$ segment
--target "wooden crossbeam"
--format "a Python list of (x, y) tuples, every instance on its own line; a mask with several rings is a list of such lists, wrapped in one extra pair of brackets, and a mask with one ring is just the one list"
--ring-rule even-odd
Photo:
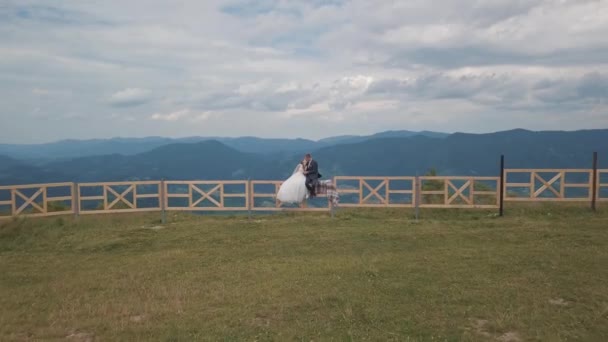
[(192, 190), (193, 190), (199, 193), (202, 197), (195, 202), (194, 202), (189, 206), (191, 207), (195, 207), (200, 203), (206, 199), (207, 199), (218, 207), (223, 207), (221, 204), (210, 196), (221, 188), (221, 184), (219, 184), (207, 192), (204, 191), (199, 188), (193, 184), (190, 184)]
[[(547, 190), (549, 190), (559, 198), (560, 198), (564, 197), (553, 187), (553, 185), (556, 181), (561, 179), (563, 175), (562, 173), (559, 173), (552, 178), (551, 180), (547, 181), (538, 175), (538, 173), (534, 172), (534, 177), (539, 180), (543, 184), (539, 189), (535, 191), (533, 196), (535, 198), (542, 193)], [(564, 180), (562, 179), (561, 184)]]
[[(104, 185), (107, 191), (108, 191), (116, 196), (116, 199), (108, 205), (106, 209), (110, 209), (119, 202), (121, 201), (129, 206), (130, 208), (135, 209), (135, 207), (134, 203), (129, 202), (125, 197), (130, 191), (134, 191), (135, 185), (130, 186), (124, 191), (120, 194), (113, 189), (110, 185)], [(134, 199), (135, 201), (135, 197), (134, 195)]]
[(26, 196), (17, 189), (14, 190), (15, 195), (19, 196), (20, 197), (25, 201), (24, 204), (17, 209), (16, 210), (14, 214), (17, 215), (19, 214), (26, 208), (30, 205), (38, 210), (42, 213), (46, 213), (46, 210), (38, 205), (38, 204), (34, 202), (34, 200), (44, 193), (46, 188), (42, 187), (35, 193), (30, 197)]
[(456, 187), (450, 180), (446, 180), (448, 186), (452, 188), (455, 192), (448, 200), (446, 204), (450, 204), (458, 197), (464, 200), (467, 204), (471, 205), (472, 203), (471, 199), (466, 197), (463, 192), (471, 185), (471, 181), (470, 180), (466, 182), (459, 188)]
[(382, 204), (387, 204), (386, 199), (381, 196), (378, 192), (384, 186), (386, 186), (387, 182), (386, 180), (382, 181), (377, 187), (373, 188), (364, 180), (362, 179), (361, 181), (363, 186), (364, 186), (370, 190), (370, 193), (360, 201), (362, 204), (367, 202), (367, 200), (374, 196), (379, 199)]

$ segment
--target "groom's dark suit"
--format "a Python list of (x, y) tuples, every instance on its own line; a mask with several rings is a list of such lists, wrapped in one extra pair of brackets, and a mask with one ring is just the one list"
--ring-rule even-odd
[(318, 165), (316, 161), (311, 159), (306, 165), (306, 186), (310, 193), (311, 198), (312, 197), (316, 196), (315, 190), (315, 186), (317, 185), (319, 177), (320, 178), (321, 177), (318, 171)]

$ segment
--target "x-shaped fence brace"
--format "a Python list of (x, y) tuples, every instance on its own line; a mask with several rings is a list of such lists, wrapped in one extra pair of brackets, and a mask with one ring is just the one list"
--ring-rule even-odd
[[(380, 204), (388, 204), (388, 191), (386, 191), (387, 181), (385, 180), (380, 183), (374, 188), (368, 184), (365, 180), (361, 179), (361, 190), (360, 194), (361, 198), (360, 199), (360, 203), (367, 203), (368, 200), (373, 197), (377, 198), (380, 202)], [(382, 197), (379, 193), (379, 191), (383, 188), (381, 187), (385, 187), (385, 190), (387, 193), (386, 197)], [(370, 192), (367, 196), (363, 198), (363, 187), (366, 187)]]
[[(222, 184), (218, 184), (209, 191), (205, 191), (201, 189), (197, 186), (193, 184), (190, 184), (190, 195), (189, 199), (191, 208), (195, 208), (195, 207), (206, 199), (207, 199), (217, 207), (223, 207)], [(197, 201), (193, 202), (192, 191), (195, 191), (202, 196)], [(217, 201), (212, 197), (211, 197), (214, 193), (219, 191), (220, 195), (220, 199), (221, 203)]]
[[(132, 190), (133, 194), (134, 201), (136, 200), (135, 185), (130, 186), (120, 194), (116, 191), (109, 185), (104, 185), (104, 189), (105, 209), (110, 209), (120, 202), (122, 202), (129, 206), (131, 209), (135, 209), (135, 204), (127, 200), (124, 196), (128, 195)], [(108, 192), (112, 193), (116, 197), (112, 203), (108, 204), (107, 202), (108, 196)]]
[[(456, 187), (451, 181), (446, 179), (446, 190), (445, 194), (447, 199), (446, 204), (451, 204), (458, 198), (464, 200), (467, 204), (471, 205), (473, 204), (471, 191), (468, 197), (464, 195), (464, 191), (468, 188), (470, 188), (472, 184), (471, 180), (466, 181), (461, 187)], [(455, 192), (451, 197), (447, 198), (448, 194), (448, 188), (452, 188)], [(473, 190), (471, 188), (469, 191)]]
[(34, 208), (38, 210), (42, 213), (46, 213), (46, 202), (43, 197), (43, 207), (41, 207), (34, 201), (42, 194), (44, 198), (46, 195), (46, 188), (42, 187), (30, 197), (25, 195), (17, 189), (13, 189), (13, 203), (16, 203), (16, 196), (20, 197), (25, 201), (19, 208), (15, 210), (14, 215), (18, 215), (30, 205)]
[(532, 187), (536, 181), (534, 180), (539, 180), (543, 185), (539, 189), (534, 192), (533, 197), (537, 197), (545, 191), (548, 190), (552, 192), (558, 198), (562, 198), (563, 194), (557, 191), (552, 185), (559, 180), (563, 183), (564, 180), (562, 178), (563, 174), (559, 173), (552, 178), (548, 181), (540, 176), (539, 176), (537, 172), (533, 172), (533, 176)]

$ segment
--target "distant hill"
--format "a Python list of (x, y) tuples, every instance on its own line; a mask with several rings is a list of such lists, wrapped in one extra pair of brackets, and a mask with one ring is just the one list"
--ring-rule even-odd
[(317, 142), (310, 140), (298, 138), (294, 139), (275, 139), (251, 137), (241, 137), (237, 138), (216, 138), (216, 140), (230, 147), (242, 152), (263, 154), (284, 153), (302, 153), (313, 150), (316, 146)]
[(118, 154), (125, 155), (133, 155), (145, 152), (166, 145), (178, 143), (194, 143), (213, 140), (218, 141), (241, 152), (264, 154), (273, 154), (280, 153), (284, 156), (293, 153), (305, 153), (323, 147), (345, 143), (353, 143), (388, 136), (404, 136), (423, 135), (437, 137), (444, 137), (448, 134), (431, 132), (389, 131), (367, 136), (344, 136), (324, 139), (317, 141), (298, 138), (292, 139), (277, 139), (250, 137), (239, 137), (235, 138), (223, 137), (189, 137), (176, 139), (159, 137), (98, 139), (84, 140), (64, 140), (56, 142), (43, 144), (0, 144), (0, 154), (24, 160), (37, 161), (48, 161), (54, 159), (64, 159), (91, 156)]
[(451, 175), (498, 175), (499, 156), (505, 153), (507, 167), (514, 168), (590, 168), (592, 151), (600, 152), (601, 167), (608, 167), (608, 130), (593, 130), (570, 132), (535, 132), (523, 130), (512, 130), (503, 132), (484, 134), (475, 134), (455, 133), (443, 139), (430, 138), (422, 136), (416, 136), (408, 138), (389, 138), (375, 139), (355, 144), (333, 146), (321, 149), (315, 153), (316, 158), (328, 161), (333, 174), (384, 175), (410, 175), (421, 174), (432, 168), (436, 168), (440, 174)]
[(143, 180), (178, 179), (245, 179), (250, 175), (260, 175), (265, 169), (265, 158), (235, 150), (217, 141), (212, 140), (188, 144), (184, 143), (172, 144), (159, 147), (150, 151), (130, 156), (118, 155), (118, 154), (99, 156), (84, 157), (50, 163), (46, 167), (77, 181)]
[(64, 140), (56, 142), (43, 144), (0, 144), (0, 154), (3, 154), (22, 159), (47, 159), (70, 158), (86, 156), (113, 154), (118, 153), (126, 155), (130, 155), (140, 153), (164, 145), (172, 143), (172, 139), (168, 138), (154, 137), (148, 138), (124, 138), (81, 140)]
[(397, 130), (395, 131), (388, 131), (382, 132), (367, 136), (362, 136), (350, 135), (334, 137), (319, 140), (319, 146), (316, 147), (331, 145), (344, 144), (348, 144), (357, 143), (370, 140), (384, 138), (406, 138), (410, 137), (419, 136), (434, 138), (444, 138), (450, 135), (445, 133), (426, 131), (417, 132), (413, 131), (401, 130)]
[[(535, 132), (523, 130), (513, 130), (486, 134), (473, 134), (457, 133), (444, 137), (431, 137), (423, 135), (402, 136), (386, 132), (378, 137), (352, 143), (354, 137), (343, 137), (319, 147), (313, 151), (314, 158), (319, 162), (321, 171), (327, 178), (336, 175), (384, 175), (389, 176), (422, 174), (432, 168), (445, 175), (498, 175), (499, 155), (505, 154), (507, 168), (589, 168), (591, 164), (591, 153), (596, 150), (600, 155), (600, 167), (608, 168), (608, 130), (590, 130), (570, 132)], [(159, 146), (150, 150), (130, 155), (112, 154), (55, 160), (36, 166), (0, 155), (0, 184), (37, 183), (55, 181), (107, 181), (161, 179), (283, 179), (290, 175), (296, 164), (302, 157), (301, 152), (250, 153), (241, 151), (217, 140), (206, 140), (188, 143), (175, 143)], [(244, 138), (255, 144), (258, 138)], [(268, 140), (260, 139), (262, 144), (269, 144)], [(298, 142), (304, 147), (306, 140)]]
[(6, 156), (0, 154), (0, 185), (8, 185), (30, 183), (35, 183), (54, 182), (66, 178), (52, 170), (31, 165), (22, 161)]
[(0, 171), (14, 166), (23, 164), (23, 162), (11, 157), (3, 155), (0, 155)]

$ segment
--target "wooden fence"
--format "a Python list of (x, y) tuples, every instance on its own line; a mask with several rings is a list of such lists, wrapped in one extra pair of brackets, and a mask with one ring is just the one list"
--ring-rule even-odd
[[(300, 211), (327, 211), (333, 209), (324, 197), (299, 206), (284, 205), (275, 199), (282, 181), (239, 180), (235, 181), (141, 181), (82, 183), (59, 183), (7, 186), (0, 186), (0, 219), (23, 215), (41, 216), (160, 211), (248, 211), (252, 212), (293, 210)], [(608, 169), (597, 170), (595, 177), (592, 169), (505, 169), (503, 176), (503, 188), (500, 177), (465, 177), (443, 176), (401, 177), (335, 177), (334, 181), (341, 198), (341, 207), (431, 208), (499, 208), (501, 194), (506, 202), (558, 201), (567, 202), (595, 201), (608, 202)], [(597, 188), (593, 192), (594, 180)]]
[[(164, 181), (164, 206), (167, 210), (186, 211), (239, 211), (248, 210), (250, 201), (249, 188), (249, 181)], [(243, 201), (230, 201), (233, 199), (239, 199)]]
[[(350, 177), (342, 176), (334, 178), (334, 182), (341, 197), (341, 207), (413, 207), (415, 203), (414, 199), (416, 191), (415, 186), (415, 177)], [(349, 195), (355, 195), (350, 202)]]
[[(78, 213), (83, 214), (130, 212), (157, 211), (161, 209), (162, 196), (160, 190), (161, 181), (136, 181), (132, 182), (114, 182), (92, 183), (83, 183), (77, 184), (78, 191), (77, 196), (77, 203)], [(157, 204), (143, 206), (139, 204), (141, 199), (156, 199)], [(94, 205), (86, 205), (92, 203)]]
[(430, 176), (419, 177), (420, 181), (420, 207), (425, 208), (498, 208), (500, 196), (500, 177), (452, 177)]
[[(74, 183), (53, 183), (49, 184), (39, 184), (12, 186), (0, 186), (0, 218), (20, 215), (37, 216), (50, 216), (68, 214), (73, 214), (75, 201), (74, 198)], [(1, 209), (5, 206), (5, 210)]]
[[(593, 184), (593, 170), (587, 169), (544, 169), (540, 170), (528, 169), (510, 169), (505, 171), (505, 182), (504, 186), (505, 200), (510, 201), (591, 201), (593, 192), (592, 190)], [(596, 195), (601, 195), (602, 186), (598, 181)], [(598, 170), (598, 179), (599, 179), (606, 170)], [(517, 178), (522, 179), (526, 179), (526, 181), (518, 180)], [(515, 177), (517, 180), (511, 181)]]
[(596, 192), (598, 201), (607, 202), (608, 202), (608, 169), (601, 169), (603, 170), (598, 170), (597, 181), (597, 190)]

